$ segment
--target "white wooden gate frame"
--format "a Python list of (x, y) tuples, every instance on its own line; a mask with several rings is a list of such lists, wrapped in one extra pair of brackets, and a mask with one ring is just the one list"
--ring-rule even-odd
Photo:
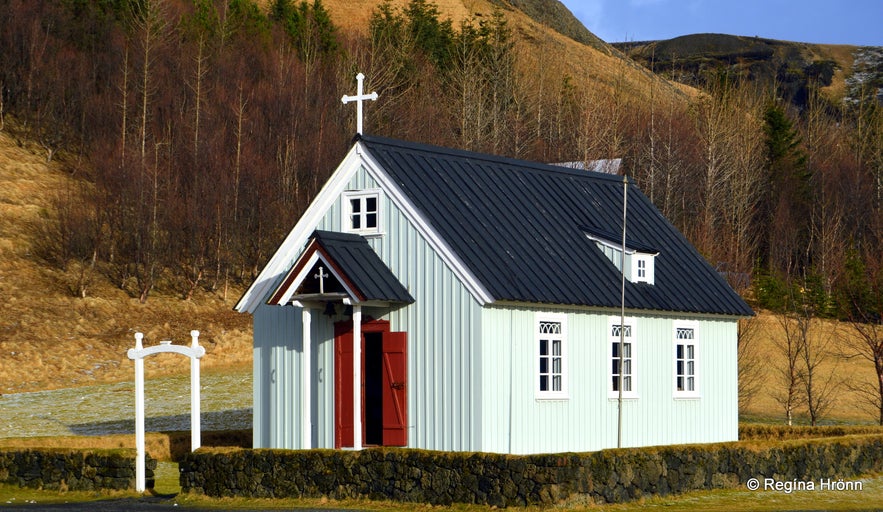
[(171, 341), (161, 341), (159, 345), (144, 348), (142, 342), (144, 335), (140, 332), (135, 333), (135, 348), (127, 351), (128, 358), (135, 361), (136, 429), (136, 492), (144, 492), (146, 488), (145, 467), (145, 435), (144, 358), (153, 354), (170, 352), (185, 355), (191, 359), (191, 448), (193, 452), (201, 446), (200, 419), (200, 368), (199, 359), (205, 355), (205, 348), (198, 344), (199, 331), (192, 329), (191, 334), (192, 343), (190, 347), (183, 345), (173, 345)]

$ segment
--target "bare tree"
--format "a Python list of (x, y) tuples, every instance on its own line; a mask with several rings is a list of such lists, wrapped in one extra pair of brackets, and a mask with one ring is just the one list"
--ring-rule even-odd
[(807, 408), (812, 426), (816, 426), (821, 418), (826, 415), (834, 404), (842, 382), (838, 377), (836, 363), (833, 368), (826, 368), (833, 358), (833, 332), (818, 332), (824, 328), (819, 323), (819, 319), (813, 319), (810, 313), (806, 313), (798, 319), (798, 323), (807, 325), (800, 328), (802, 348), (801, 355), (803, 366), (801, 373)]
[(783, 408), (787, 425), (792, 426), (795, 411), (805, 402), (805, 396), (801, 380), (801, 362), (803, 345), (801, 339), (803, 326), (796, 322), (792, 315), (786, 312), (776, 316), (783, 332), (783, 338), (777, 342), (776, 347), (783, 358), (782, 362), (774, 367), (780, 385), (772, 394), (773, 399)]
[(144, 162), (148, 155), (148, 130), (151, 119), (151, 99), (156, 89), (153, 79), (154, 64), (161, 47), (167, 36), (167, 6), (164, 0), (146, 0), (132, 3), (129, 18), (133, 34), (140, 53), (141, 60), (139, 64), (140, 84), (138, 85), (140, 114), (139, 125), (139, 134), (140, 156)]
[(763, 175), (764, 149), (762, 123), (762, 115), (763, 109), (760, 95), (747, 84), (743, 84), (734, 91), (733, 112), (731, 116), (732, 136), (732, 157), (733, 171), (730, 175), (727, 188), (729, 196), (725, 213), (725, 223), (732, 238), (730, 245), (727, 249), (727, 260), (736, 272), (745, 273), (750, 272), (755, 262), (758, 247), (757, 222), (757, 208), (763, 194)]
[(879, 424), (883, 426), (883, 281), (880, 269), (867, 267), (864, 260), (854, 253), (847, 259), (846, 270), (842, 284), (838, 287), (841, 312), (848, 320), (853, 336), (845, 336), (841, 344), (843, 357), (849, 360), (863, 360), (870, 364), (874, 371), (874, 383), (850, 382), (850, 389), (859, 394), (861, 400), (871, 408), (877, 416)]
[(877, 416), (878, 423), (883, 426), (883, 327), (878, 322), (866, 323), (852, 319), (850, 323), (854, 336), (845, 338), (844, 345), (845, 350), (843, 354), (846, 359), (855, 359), (864, 360), (872, 365), (875, 373), (876, 382), (869, 384), (853, 380), (849, 384), (849, 389), (859, 395), (860, 400), (868, 406)]
[(766, 375), (765, 368), (766, 361), (758, 346), (759, 321), (756, 316), (739, 320), (737, 340), (738, 350), (738, 401), (740, 410), (745, 410), (755, 398), (764, 385)]
[(701, 184), (697, 200), (699, 208), (697, 219), (697, 248), (708, 257), (720, 258), (720, 243), (723, 218), (722, 205), (727, 204), (728, 186), (734, 173), (734, 137), (733, 116), (734, 92), (729, 84), (719, 86), (710, 96), (700, 98), (695, 108), (695, 121), (702, 157), (702, 171), (698, 177)]

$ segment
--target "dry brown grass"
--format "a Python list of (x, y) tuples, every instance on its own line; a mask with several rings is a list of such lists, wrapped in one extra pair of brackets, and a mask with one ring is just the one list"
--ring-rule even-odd
[[(65, 272), (42, 263), (33, 253), (35, 226), (39, 225), (55, 194), (71, 185), (71, 179), (57, 163), (47, 164), (44, 158), (13, 140), (7, 133), (0, 132), (0, 292), (0, 393), (7, 393), (59, 388), (131, 379), (133, 366), (126, 356), (127, 349), (134, 346), (134, 332), (143, 331), (151, 344), (165, 338), (189, 344), (191, 329), (201, 330), (200, 343), (206, 347), (207, 355), (202, 361), (203, 368), (248, 367), (251, 363), (251, 336), (250, 317), (232, 312), (233, 300), (206, 293), (186, 302), (174, 296), (154, 295), (143, 305), (105, 280), (98, 279), (87, 298), (74, 298), (65, 285), (69, 277)], [(187, 365), (171, 362), (166, 355), (145, 361), (146, 366), (155, 374), (186, 372)]]
[[(0, 438), (0, 450), (55, 449), (90, 450), (113, 449), (131, 449), (136, 445), (133, 433), (101, 436), (66, 436), (46, 437)], [(190, 453), (191, 440), (189, 432), (147, 432), (145, 436), (145, 452), (155, 459), (162, 461), (179, 461), (186, 453)], [(219, 432), (201, 432), (202, 446), (209, 449), (231, 449), (252, 448), (251, 431), (231, 431)]]
[[(616, 90), (627, 102), (646, 103), (652, 83), (656, 87), (655, 96), (658, 101), (664, 101), (667, 105), (669, 96), (680, 102), (698, 93), (695, 89), (663, 80), (639, 65), (610, 46), (603, 51), (577, 42), (552, 30), (516, 9), (504, 9), (504, 13), (514, 36), (521, 59), (520, 63), (526, 75), (537, 79), (542, 78), (559, 87), (565, 75), (578, 87), (582, 85), (601, 94), (611, 94)], [(383, 0), (370, 0), (355, 2), (348, 0), (325, 0), (324, 4), (330, 13), (334, 22), (344, 32), (366, 34), (371, 14)], [(478, 15), (480, 19), (487, 19), (499, 4), (484, 0), (432, 0), (439, 8), (442, 19), (451, 19), (454, 27), (458, 28), (462, 20), (468, 20)], [(398, 8), (406, 6), (410, 0), (391, 0), (391, 6)]]
[[(740, 412), (745, 416), (765, 421), (784, 422), (784, 411), (774, 398), (774, 394), (783, 388), (776, 369), (784, 367), (785, 359), (779, 348), (784, 338), (784, 331), (777, 316), (769, 312), (760, 312), (756, 320), (760, 325), (758, 330), (757, 349), (766, 362), (761, 368), (765, 384), (746, 410)], [(849, 325), (831, 320), (818, 320), (813, 322), (812, 331), (814, 336), (831, 337), (832, 343), (826, 361), (818, 370), (820, 376), (825, 380), (832, 372), (854, 384), (871, 384), (876, 381), (872, 365), (861, 358), (845, 359), (839, 356), (846, 348), (846, 341), (855, 337)], [(871, 423), (877, 417), (858, 396), (844, 385), (837, 390), (834, 403), (829, 413), (822, 418), (822, 423)], [(808, 415), (804, 406), (797, 410), (797, 422), (803, 424), (808, 423)]]

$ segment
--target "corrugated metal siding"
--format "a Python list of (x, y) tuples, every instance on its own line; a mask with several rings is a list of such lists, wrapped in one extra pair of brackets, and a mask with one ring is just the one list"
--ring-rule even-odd
[[(485, 409), (483, 429), (484, 450), (493, 452), (540, 453), (567, 451), (590, 451), (617, 446), (617, 400), (608, 398), (609, 360), (608, 313), (593, 314), (569, 310), (547, 310), (566, 315), (568, 400), (536, 400), (534, 388), (536, 380), (535, 311), (513, 307), (487, 307), (483, 315), (483, 357), (496, 362), (485, 366), (481, 390)], [(638, 316), (636, 374), (639, 399), (623, 401), (623, 446), (640, 446), (692, 442), (713, 442), (737, 439), (738, 419), (736, 384), (735, 321), (699, 320), (701, 336), (700, 357), (701, 399), (673, 399), (674, 362), (673, 317)]]
[[(473, 421), (480, 410), (474, 391), (478, 366), (476, 344), (480, 307), (439, 257), (388, 197), (381, 197), (383, 236), (368, 238), (369, 243), (416, 300), (413, 304), (389, 312), (370, 310), (366, 313), (387, 319), (391, 322), (391, 329), (408, 332), (409, 414), (409, 446), (426, 449), (449, 450), (476, 450), (479, 442), (473, 431)], [(341, 230), (341, 204), (339, 200), (320, 223), (319, 229)], [(348, 191), (377, 188), (377, 184), (363, 169), (356, 173), (348, 186)]]
[(295, 439), (300, 435), (300, 423), (294, 419), (300, 415), (300, 401), (293, 396), (298, 390), (290, 384), (295, 378), (299, 378), (300, 356), (301, 352), (300, 341), (296, 341), (290, 334), (301, 330), (301, 319), (300, 310), (295, 314), (294, 308), (262, 305), (254, 312), (254, 351), (253, 355), (254, 375), (253, 383), (254, 407), (253, 439), (255, 448), (279, 447), (284, 448), (293, 448)]
[[(254, 314), (254, 372), (253, 387), (254, 426), (253, 439), (255, 448), (282, 448), (293, 449), (302, 447), (303, 417), (301, 394), (302, 370), (302, 309), (292, 306), (275, 306), (261, 305)], [(329, 433), (325, 427), (333, 424), (333, 373), (328, 373), (328, 368), (333, 368), (332, 324), (318, 310), (314, 310), (311, 325), (312, 351), (312, 388), (318, 399), (313, 403), (310, 412), (312, 427), (312, 447), (333, 448), (333, 430)]]

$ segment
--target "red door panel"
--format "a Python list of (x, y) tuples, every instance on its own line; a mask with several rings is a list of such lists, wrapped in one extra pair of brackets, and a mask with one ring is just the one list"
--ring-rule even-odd
[(383, 364), (383, 388), (384, 392), (383, 403), (383, 446), (407, 446), (407, 337), (405, 332), (384, 332), (382, 340)]
[(349, 447), (353, 446), (353, 379), (354, 375), (353, 364), (353, 335), (351, 324), (341, 323), (335, 325), (335, 427), (335, 448)]

